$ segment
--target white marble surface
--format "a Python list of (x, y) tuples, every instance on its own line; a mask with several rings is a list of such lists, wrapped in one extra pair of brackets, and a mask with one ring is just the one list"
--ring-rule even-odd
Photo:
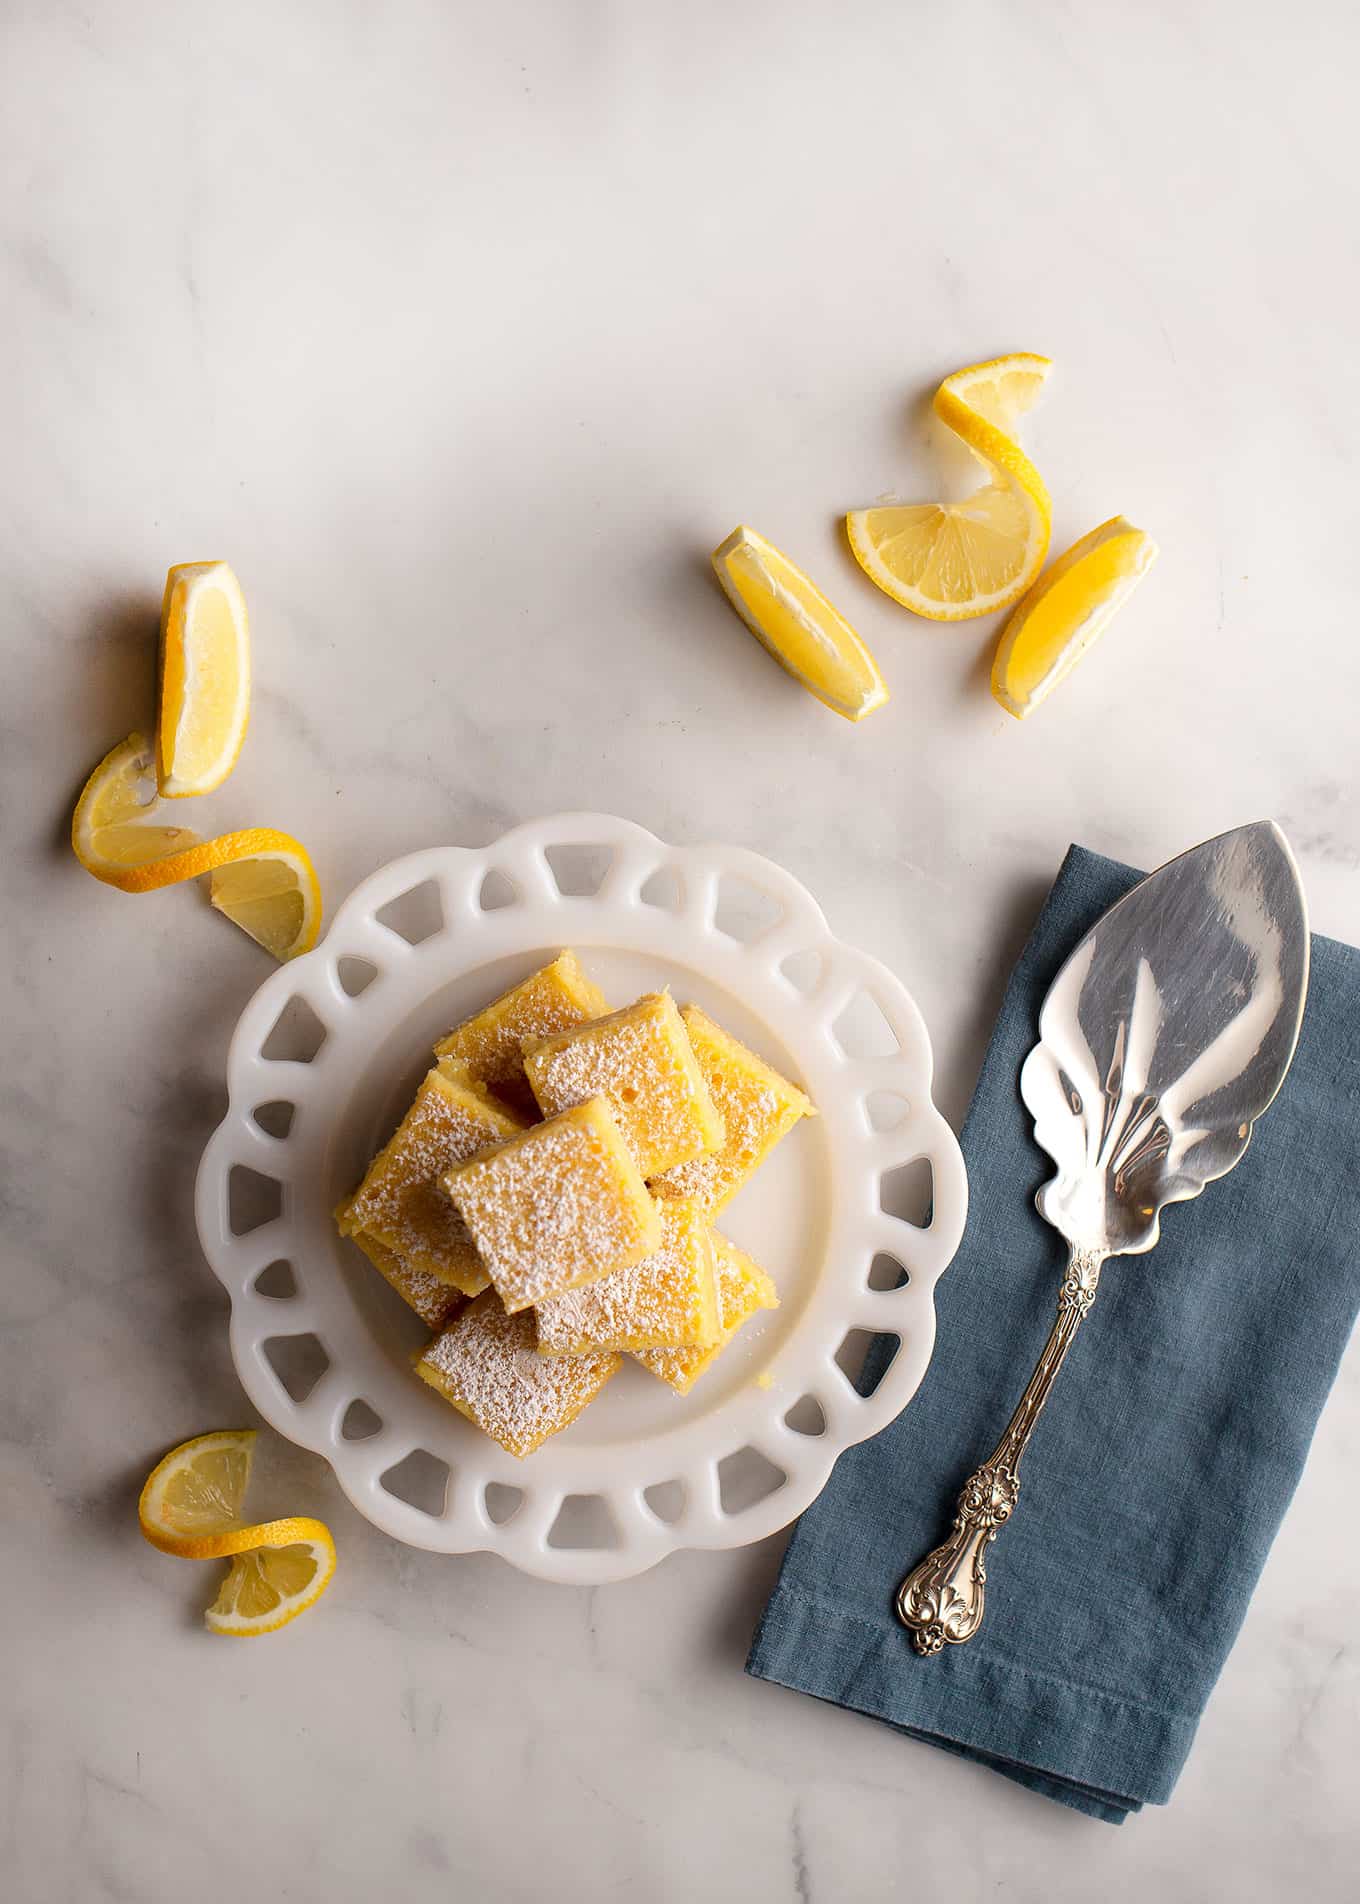
[[(185, 891), (134, 902), (88, 882), (63, 847), (72, 796), (92, 759), (148, 713), (155, 608), (166, 563), (220, 553), (236, 565), (253, 610), (259, 685), (249, 749), (211, 817), (281, 824), (310, 842), (330, 896), (402, 850), (572, 805), (613, 808), (677, 840), (730, 837), (778, 857), (821, 896), (836, 927), (905, 974), (935, 1031), (944, 1108), (962, 1114), (1006, 968), (1070, 837), (1144, 864), (1236, 821), (1273, 813), (1294, 837), (1320, 930), (1360, 939), (1355, 522), (1354, 14), (1339, 5), (969, 6), (287, 4), (12, 3), (0, 13), (0, 200), (5, 316), (3, 564), (3, 1167), (0, 1890), (16, 1904), (95, 1900), (461, 1898), (1197, 1900), (1353, 1896), (1359, 1549), (1346, 1504), (1360, 1441), (1360, 1373), (1353, 1354), (1174, 1803), (1113, 1832), (868, 1722), (744, 1679), (739, 1665), (780, 1548), (686, 1558), (593, 1594), (396, 1548), (356, 1519), (317, 1460), (273, 1443), (262, 1490), (333, 1523), (343, 1567), (325, 1607), (286, 1635), (241, 1649), (202, 1634), (206, 1571), (161, 1559), (134, 1532), (135, 1487), (165, 1445), (245, 1413), (227, 1353), (224, 1300), (196, 1251), (191, 1171), (221, 1104), (225, 1039), (262, 958)], [(838, 541), (837, 513), (889, 490), (928, 494), (941, 468), (921, 404), (940, 373), (1013, 346), (1048, 351), (1060, 365), (1029, 441), (1055, 492), (1057, 544), (1120, 509), (1161, 538), (1162, 562), (1101, 650), (1023, 730), (985, 692), (991, 626), (917, 623), (863, 582)], [(896, 699), (858, 731), (798, 695), (742, 632), (705, 577), (704, 552), (744, 517), (809, 564), (878, 650)]]

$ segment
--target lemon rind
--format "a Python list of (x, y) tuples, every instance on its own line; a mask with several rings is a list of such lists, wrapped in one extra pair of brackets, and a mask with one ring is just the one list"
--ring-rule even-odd
[[(711, 562), (725, 596), (746, 627), (787, 673), (825, 706), (855, 724), (889, 701), (891, 694), (868, 645), (805, 572), (771, 542), (743, 524), (712, 552)], [(795, 665), (763, 626), (735, 586), (729, 565), (740, 552), (750, 556), (772, 598), (785, 609), (845, 679), (861, 675), (864, 685), (852, 694), (839, 694), (815, 676)], [(825, 609), (826, 623), (809, 614), (799, 598), (781, 582), (771, 566), (770, 558), (798, 574), (810, 597)]]
[[(1053, 361), (1035, 353), (1016, 352), (961, 369), (943, 380), (933, 396), (934, 412), (992, 474), (994, 487), (998, 479), (1021, 496), (1032, 523), (1024, 561), (1013, 579), (997, 590), (954, 604), (924, 594), (901, 581), (882, 560), (864, 525), (871, 509), (848, 511), (844, 522), (852, 554), (871, 581), (901, 605), (926, 619), (947, 622), (974, 619), (1013, 605), (1032, 586), (1046, 559), (1051, 533), (1051, 499), (1041, 475), (1014, 438), (967, 403), (967, 389), (978, 382), (1018, 369), (1046, 382)], [(945, 511), (957, 505), (938, 504)]]
[[(198, 796), (218, 789), (230, 775), (239, 759), (249, 726), (252, 677), (248, 614), (238, 579), (226, 561), (175, 565), (168, 573), (162, 611), (161, 675), (156, 756), (156, 773), (160, 797), (173, 799)], [(181, 642), (179, 654), (172, 658), (167, 651), (166, 625), (177, 577), (185, 581), (184, 626), (191, 622), (193, 595), (209, 586), (220, 589), (232, 605), (232, 619), (240, 635), (237, 645), (238, 676), (237, 695), (223, 745), (207, 771), (185, 779), (172, 770), (180, 730), (193, 698), (193, 651), (190, 643)], [(172, 722), (166, 718), (172, 660), (178, 677), (179, 720)]]
[[(1034, 584), (1004, 627), (992, 665), (991, 690), (999, 705), (1018, 720), (1023, 720), (1041, 704), (1089, 652), (1157, 558), (1160, 549), (1152, 537), (1120, 515), (1107, 520), (1074, 542)], [(1127, 543), (1127, 554), (1110, 586), (1094, 600), (1055, 653), (1051, 662), (1024, 695), (1015, 693), (1007, 679), (1013, 654), (1027, 627), (1030, 615), (1057, 585), (1098, 552), (1119, 543)]]

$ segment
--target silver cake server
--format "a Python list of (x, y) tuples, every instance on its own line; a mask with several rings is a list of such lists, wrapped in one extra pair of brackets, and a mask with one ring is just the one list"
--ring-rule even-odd
[(1070, 1246), (1054, 1326), (1024, 1394), (995, 1450), (964, 1485), (949, 1538), (909, 1573), (898, 1591), (897, 1609), (918, 1653), (929, 1655), (972, 1638), (984, 1619), (986, 1549), (1017, 1507), (1019, 1463), (1077, 1330), (1093, 1305), (1105, 1259), (1153, 1249), (1165, 1204), (1191, 1199), (1236, 1164), (1286, 1076), (1297, 1042), (1308, 981), (1309, 943), (1305, 898), (1289, 846), (1277, 825), (1261, 821), (1205, 842), (1159, 869), (1104, 914), (1066, 962), (1049, 991), (1040, 1015), (1040, 1038), (1020, 1070), (1020, 1093), (1034, 1120), (1035, 1138), (1058, 1168), (1037, 1194), (1037, 1208)]

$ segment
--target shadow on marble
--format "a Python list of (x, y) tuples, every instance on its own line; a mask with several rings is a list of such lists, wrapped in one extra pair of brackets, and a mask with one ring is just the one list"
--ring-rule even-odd
[(225, 1047), (247, 991), (213, 990), (202, 993), (163, 1025), (165, 1054), (194, 1053), (181, 1069), (171, 1057), (147, 1069), (129, 1106), (135, 1116), (135, 1138), (127, 1143), (129, 1205), (139, 1234), (151, 1239), (146, 1260), (175, 1302), (173, 1314), (174, 1342), (166, 1345), (191, 1393), (216, 1394), (237, 1384), (228, 1349), (228, 1300), (200, 1251), (194, 1212), (195, 1177), (201, 1152), (226, 1110)]
[(986, 482), (986, 472), (971, 450), (934, 412), (933, 401), (938, 384), (951, 370), (946, 369), (924, 384), (909, 405), (911, 435), (926, 463), (926, 489), (920, 500), (935, 497), (948, 501), (963, 501)]
[[(664, 564), (674, 582), (674, 591), (686, 613), (684, 641), (687, 649), (708, 641), (721, 646), (724, 666), (741, 665), (748, 670), (757, 689), (767, 684), (766, 671), (771, 664), (756, 641), (744, 631), (718, 581), (708, 549), (697, 546), (682, 550)], [(747, 692), (742, 682), (734, 676), (728, 690), (735, 701)], [(790, 560), (799, 559), (790, 550)], [(733, 659), (745, 655), (745, 662)]]
[(1048, 880), (1028, 876), (1016, 881), (999, 904), (988, 944), (988, 958), (973, 987), (973, 1008), (958, 1036), (948, 1079), (942, 1079), (935, 1092), (938, 1105), (956, 1130), (961, 1128), (1012, 970), (1022, 952), (1051, 885)]
[(138, 1530), (138, 1500), (148, 1474), (167, 1450), (154, 1448), (147, 1451), (135, 1468), (130, 1467), (83, 1503), (79, 1526), (86, 1538), (101, 1544), (110, 1542), (125, 1555), (131, 1546), (134, 1565), (144, 1557), (153, 1570), (157, 1592), (176, 1591), (175, 1618), (180, 1630), (202, 1634), (205, 1609), (215, 1595), (223, 1566), (219, 1563), (183, 1563), (144, 1544)]
[(82, 1503), (80, 1527), (97, 1540), (107, 1532), (124, 1538), (137, 1525), (139, 1497), (148, 1475), (166, 1451), (151, 1449)]
[(53, 854), (69, 855), (71, 815), (85, 778), (101, 755), (135, 730), (150, 736), (155, 727), (160, 597), (140, 592), (112, 597), (92, 619), (91, 629), (60, 651), (67, 663), (69, 693), (58, 698), (68, 731), (85, 737), (86, 760), (78, 760), (68, 796), (51, 820), (50, 849)]
[(959, 684), (959, 700), (975, 710), (979, 706), (987, 707), (991, 692), (992, 667), (997, 644), (999, 627), (1004, 626), (1004, 620), (988, 624), (988, 631), (982, 639), (973, 658)]
[(707, 1637), (712, 1657), (720, 1663), (741, 1668), (744, 1664), (756, 1624), (773, 1589), (791, 1530), (786, 1529), (743, 1551), (744, 1565), (730, 1592), (718, 1605)]

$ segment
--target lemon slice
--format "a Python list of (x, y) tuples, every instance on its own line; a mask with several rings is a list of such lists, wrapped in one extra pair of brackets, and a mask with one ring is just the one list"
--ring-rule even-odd
[(1016, 441), (1016, 421), (1036, 403), (1052, 367), (1049, 359), (1026, 353), (1017, 353), (954, 373), (941, 384), (934, 398), (935, 413), (969, 448), (988, 471), (988, 482), (964, 502), (877, 506), (849, 513), (845, 521), (852, 551), (868, 577), (898, 602), (929, 619), (954, 620), (981, 615), (1013, 603), (1038, 575), (1047, 551), (1051, 528), (1051, 507), (1046, 486)]
[(1018, 719), (1023, 719), (1050, 693), (1088, 651), (1155, 560), (1158, 550), (1153, 538), (1117, 516), (1088, 533), (1069, 548), (1034, 585), (1005, 625), (993, 664), (992, 692), (1001, 705)]
[(151, 747), (136, 733), (110, 751), (91, 774), (77, 804), (72, 824), (72, 847), (87, 872), (125, 892), (144, 893), (210, 874), (212, 904), (282, 962), (310, 949), (318, 937), (322, 907), (319, 883), (306, 850), (292, 836), (274, 829), (250, 828), (205, 841), (190, 829), (164, 826), (154, 822), (157, 803)]
[(160, 697), (157, 774), (160, 794), (174, 799), (212, 791), (227, 778), (239, 756), (248, 725), (251, 675), (248, 625), (244, 601), (237, 578), (225, 562), (179, 564), (169, 569), (162, 606), (160, 653)]
[(298, 841), (273, 829), (258, 828), (220, 837), (202, 850), (206, 853), (217, 849), (220, 856), (212, 867), (210, 903), (282, 963), (312, 948), (318, 937), (322, 908), (320, 888), (310, 857)]
[(803, 572), (759, 534), (742, 525), (714, 551), (711, 559), (721, 586), (741, 619), (781, 665), (829, 708), (856, 722), (887, 702), (890, 694), (871, 653), (850, 625)]
[(205, 1612), (205, 1622), (212, 1632), (244, 1637), (274, 1631), (295, 1619), (321, 1597), (333, 1578), (337, 1556), (328, 1530), (318, 1521), (301, 1518), (289, 1523), (268, 1523), (257, 1532), (289, 1529), (288, 1537), (235, 1556), (216, 1598)]
[(139, 734), (134, 734), (110, 750), (88, 778), (77, 803), (72, 824), (72, 847), (84, 868), (99, 879), (131, 891), (144, 889), (138, 882), (141, 869), (200, 844), (200, 835), (184, 827), (150, 824), (149, 816), (158, 805), (152, 746)]
[(139, 1499), (139, 1526), (144, 1537), (162, 1552), (189, 1559), (230, 1558), (232, 1563), (204, 1620), (214, 1632), (241, 1635), (273, 1631), (295, 1618), (321, 1596), (333, 1577), (336, 1561), (333, 1539), (324, 1524), (308, 1517), (290, 1517), (253, 1525), (242, 1520), (241, 1510), (252, 1467), (256, 1433), (252, 1430), (229, 1430), (200, 1435), (172, 1450), (150, 1474)]
[(221, 1537), (240, 1528), (242, 1503), (250, 1477), (257, 1435), (255, 1430), (227, 1430), (200, 1435), (173, 1449), (154, 1469), (144, 1485), (138, 1505), (139, 1522), (144, 1538), (162, 1550), (183, 1557), (212, 1558), (232, 1549), (219, 1546)]

